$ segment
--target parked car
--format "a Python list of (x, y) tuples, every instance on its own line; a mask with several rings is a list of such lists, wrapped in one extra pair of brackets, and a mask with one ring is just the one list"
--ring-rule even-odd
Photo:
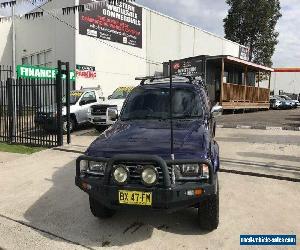
[[(277, 107), (276, 108), (276, 103), (275, 105), (275, 109), (292, 109), (294, 104), (291, 101), (287, 100), (284, 99), (278, 96), (271, 96), (270, 99), (270, 107), (273, 108), (272, 105), (272, 101), (273, 103), (277, 101)], [(279, 104), (280, 102), (280, 105), (278, 105)]]
[[(80, 89), (82, 90), (70, 91), (70, 111), (71, 117), (70, 128), (71, 132), (79, 125), (86, 123), (88, 123), (88, 111), (91, 106), (92, 105), (103, 102), (104, 98), (103, 99), (103, 94), (101, 89)], [(35, 121), (36, 125), (40, 126), (46, 130), (53, 130), (57, 129), (57, 111), (56, 107), (50, 107), (45, 106), (40, 108), (36, 114)], [(67, 131), (66, 112), (66, 96), (64, 96), (62, 100), (63, 107), (62, 111), (63, 121), (63, 130), (65, 134)]]
[(286, 95), (279, 95), (279, 97), (287, 101), (290, 101), (291, 102), (293, 107), (296, 108), (299, 106), (300, 106), (300, 104), (298, 100), (295, 100)]
[(108, 126), (112, 125), (115, 121), (116, 120), (111, 120), (108, 115), (109, 109), (110, 108), (118, 109), (117, 110), (119, 114), (121, 110), (124, 102), (128, 95), (134, 87), (130, 86), (125, 86), (127, 87), (120, 87), (115, 90), (112, 95), (109, 96), (107, 101), (104, 102), (100, 104), (92, 105), (88, 112), (89, 112), (89, 122), (93, 124), (97, 130), (101, 131)]
[[(85, 154), (77, 159), (75, 181), (77, 186), (89, 195), (90, 209), (92, 214), (97, 217), (104, 218), (113, 216), (118, 209), (132, 209), (136, 208), (158, 210), (170, 212), (192, 207), (198, 208), (198, 222), (204, 230), (213, 230), (217, 228), (219, 223), (219, 190), (218, 171), (220, 167), (219, 147), (215, 139), (215, 116), (221, 114), (223, 108), (219, 106), (210, 107), (207, 92), (201, 82), (189, 80), (185, 78), (174, 78), (172, 90), (172, 105), (170, 105), (170, 79), (153, 80), (142, 82), (140, 86), (134, 88), (124, 104), (121, 114), (111, 112), (110, 116), (118, 117), (117, 121), (89, 146)], [(173, 106), (171, 117), (170, 106)]]
[(281, 109), (283, 108), (283, 104), (281, 100), (278, 98), (276, 98), (272, 96), (270, 98), (270, 108), (273, 109)]

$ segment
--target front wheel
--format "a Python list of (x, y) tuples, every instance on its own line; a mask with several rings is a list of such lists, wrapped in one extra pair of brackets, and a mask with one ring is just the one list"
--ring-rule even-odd
[(218, 178), (217, 180), (217, 190), (216, 194), (214, 194), (205, 199), (200, 205), (198, 209), (198, 216), (199, 222), (201, 229), (202, 229), (210, 231), (216, 230), (219, 224), (219, 187)]
[(92, 214), (96, 217), (101, 218), (103, 219), (112, 217), (115, 213), (115, 210), (110, 209), (106, 207), (91, 197), (89, 197), (90, 209)]

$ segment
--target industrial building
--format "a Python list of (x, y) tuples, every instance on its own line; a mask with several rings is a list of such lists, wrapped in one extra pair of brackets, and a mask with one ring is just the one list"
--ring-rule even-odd
[[(58, 60), (70, 62), (70, 67), (77, 71), (76, 88), (96, 86), (100, 85), (107, 97), (116, 87), (136, 84), (135, 77), (155, 74), (163, 71), (163, 62), (202, 55), (208, 55), (212, 56), (225, 55), (243, 59), (247, 56), (247, 48), (231, 41), (145, 7), (131, 4), (123, 4), (118, 6), (108, 5), (104, 1), (76, 0), (67, 0), (63, 1), (53, 0), (43, 5), (41, 9), (35, 9), (30, 13), (44, 12), (40, 15), (26, 15), (15, 18), (16, 48), (16, 65), (34, 65), (40, 67), (55, 68)], [(0, 65), (12, 65), (12, 21), (0, 22), (1, 39), (0, 44)], [(72, 6), (84, 5), (84, 10), (74, 11)]]
[(274, 93), (275, 95), (282, 94), (289, 94), (297, 96), (300, 95), (300, 68), (275, 68), (273, 73), (272, 74), (271, 89)]

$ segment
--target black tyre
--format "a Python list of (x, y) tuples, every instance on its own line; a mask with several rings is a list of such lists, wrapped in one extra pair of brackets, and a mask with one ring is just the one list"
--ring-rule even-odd
[(115, 213), (115, 210), (110, 209), (106, 207), (91, 197), (89, 197), (90, 209), (92, 214), (96, 217), (101, 218), (103, 219), (112, 217)]
[(211, 231), (216, 230), (219, 224), (219, 184), (217, 180), (217, 190), (216, 194), (210, 196), (206, 199), (199, 205), (198, 212), (198, 216), (199, 222), (201, 229)]
[[(72, 133), (74, 130), (76, 126), (76, 120), (75, 122), (74, 118), (71, 117), (70, 120), (70, 132)], [(63, 123), (63, 133), (66, 134), (67, 134), (67, 123), (66, 118)]]

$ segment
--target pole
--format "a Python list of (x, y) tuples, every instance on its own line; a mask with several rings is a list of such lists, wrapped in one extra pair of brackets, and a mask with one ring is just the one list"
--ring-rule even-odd
[(56, 94), (57, 108), (57, 142), (58, 146), (62, 146), (63, 144), (63, 127), (62, 106), (62, 63), (59, 59), (58, 64), (58, 69), (56, 77), (56, 90), (57, 96)]
[(69, 62), (67, 62), (65, 63), (66, 69), (66, 100), (67, 122), (67, 143), (69, 144), (71, 143), (71, 139), (70, 132), (71, 134), (70, 127), (70, 71)]
[(245, 66), (244, 71), (244, 84), (245, 82), (244, 89), (244, 102), (246, 102), (247, 94), (247, 86), (248, 72), (248, 66)]
[(171, 135), (171, 159), (174, 160), (175, 160), (174, 149), (174, 140), (173, 123), (173, 107), (172, 102), (173, 98), (172, 81), (172, 62), (170, 59), (169, 64), (169, 68), (170, 74), (169, 72), (170, 78), (170, 110), (170, 119)]
[(16, 78), (16, 40), (15, 23), (15, 5), (13, 4), (11, 8), (12, 8), (12, 63), (13, 69), (12, 76), (15, 80)]
[(269, 93), (267, 102), (268, 101), (269, 103), (270, 99), (270, 95), (271, 81), (272, 74), (273, 73), (269, 72), (269, 78), (268, 87)]
[(220, 87), (220, 103), (221, 107), (223, 103), (224, 89), (224, 75), (225, 65), (224, 58), (222, 58), (221, 72)]
[(16, 75), (16, 41), (15, 22), (15, 6), (13, 3), (11, 7), (12, 13), (12, 81), (10, 82), (12, 89), (12, 93), (13, 99), (14, 99), (12, 103), (13, 107), (12, 122), (12, 133), (14, 137), (16, 135), (16, 131), (17, 113), (17, 101), (16, 90), (17, 86)]

